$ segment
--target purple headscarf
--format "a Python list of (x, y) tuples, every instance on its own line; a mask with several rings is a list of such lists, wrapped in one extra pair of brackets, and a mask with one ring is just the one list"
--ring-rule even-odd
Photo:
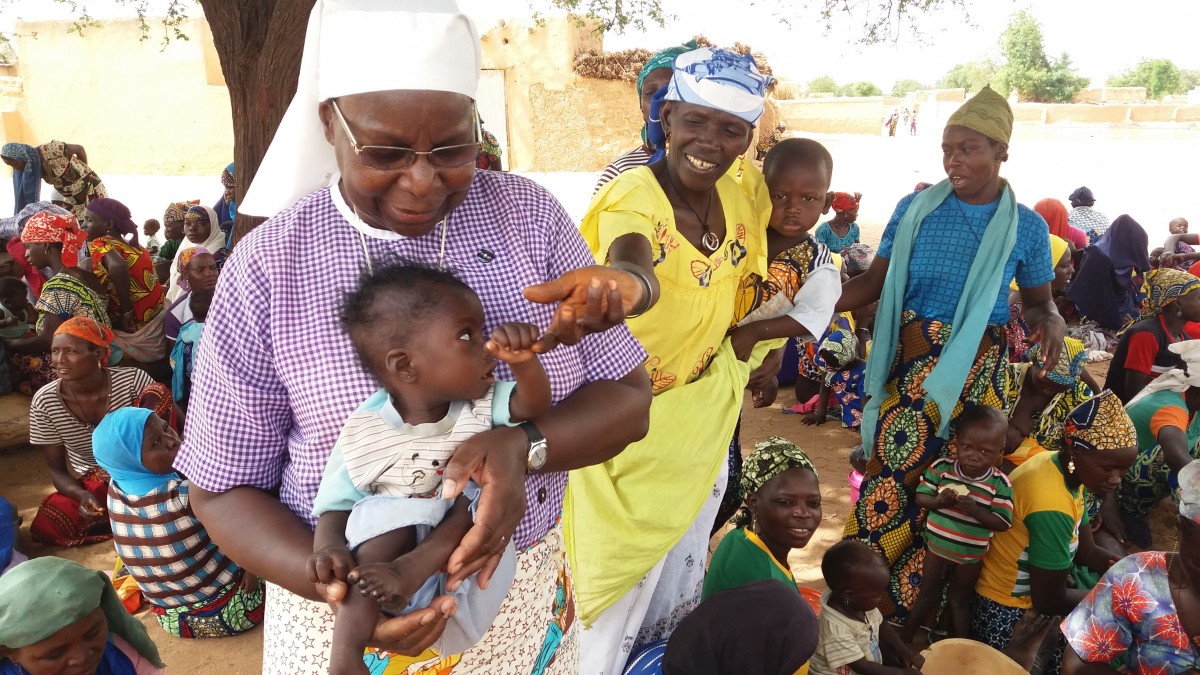
[(132, 244), (139, 247), (138, 228), (132, 219), (130, 210), (122, 203), (115, 199), (105, 197), (94, 199), (86, 204), (86, 209), (99, 216), (112, 222), (113, 227), (120, 233), (127, 236), (132, 235)]

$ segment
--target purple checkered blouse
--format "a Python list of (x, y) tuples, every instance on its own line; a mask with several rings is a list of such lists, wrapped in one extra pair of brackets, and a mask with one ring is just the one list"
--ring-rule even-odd
[[(442, 227), (416, 239), (376, 230), (365, 236), (343, 216), (329, 188), (322, 188), (255, 229), (238, 247), (223, 269), (197, 358), (184, 442), (174, 465), (197, 486), (215, 492), (245, 485), (279, 491), (281, 502), (311, 526), (316, 525), (311, 510), (325, 464), (346, 417), (380, 385), (362, 369), (336, 315), (344, 293), (354, 288), (366, 265), (365, 246), (375, 267), (397, 257), (437, 264), (442, 243)], [(527, 302), (522, 289), (595, 261), (561, 205), (541, 187), (521, 176), (478, 170), (466, 201), (449, 215), (444, 260), (482, 298), (487, 332), (503, 322), (520, 321), (548, 327), (554, 307)], [(557, 403), (588, 381), (618, 379), (642, 365), (646, 353), (623, 325), (541, 356)], [(519, 550), (537, 542), (560, 517), (567, 473), (547, 473), (526, 478), (528, 509), (513, 538)], [(498, 377), (512, 378), (505, 365), (499, 364)]]

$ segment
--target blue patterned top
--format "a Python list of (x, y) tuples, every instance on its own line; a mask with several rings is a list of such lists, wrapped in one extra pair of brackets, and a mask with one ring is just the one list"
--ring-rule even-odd
[[(998, 208), (1000, 200), (984, 205), (964, 204), (952, 194), (924, 219), (909, 261), (909, 277), (903, 309), (914, 311), (919, 317), (952, 323), (961, 292), (988, 223)], [(1017, 237), (1002, 278), (1015, 278), (1021, 287), (1030, 288), (1051, 282), (1055, 276), (1050, 254), (1048, 226), (1041, 216), (1023, 205), (1018, 205)], [(903, 198), (898, 204), (884, 232), (877, 255), (890, 260), (896, 231), (917, 192)], [(1009, 322), (1008, 284), (1002, 284), (989, 319), (990, 325), (1003, 325)]]
[(1061, 629), (1069, 647), (1085, 662), (1107, 664), (1116, 672), (1170, 675), (1186, 673), (1196, 666), (1198, 657), (1180, 620), (1169, 586), (1166, 554), (1159, 552), (1142, 552), (1125, 557), (1110, 568), (1086, 597), (1063, 621)]
[(846, 235), (842, 236), (837, 235), (832, 229), (828, 221), (821, 224), (816, 230), (814, 237), (818, 242), (823, 243), (834, 253), (840, 253), (846, 248), (860, 241), (860, 230), (857, 223), (852, 223)]

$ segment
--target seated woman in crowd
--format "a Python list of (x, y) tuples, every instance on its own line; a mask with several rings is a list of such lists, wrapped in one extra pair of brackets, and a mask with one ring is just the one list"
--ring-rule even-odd
[[(199, 200), (172, 202), (165, 210), (163, 220), (163, 229), (165, 240), (159, 251), (159, 257), (164, 260), (173, 261), (184, 239), (185, 216), (189, 208), (198, 204)], [(170, 274), (162, 274), (159, 279), (170, 279)]]
[(106, 540), (110, 536), (105, 506), (109, 477), (97, 464), (93, 454), (92, 431), (111, 411), (139, 403), (141, 396), (153, 382), (148, 374), (137, 368), (107, 367), (112, 333), (107, 327), (89, 318), (74, 317), (59, 325), (54, 335), (51, 361), (59, 378), (39, 390), (30, 404), (30, 443), (39, 447), (46, 457), (55, 491), (44, 500), (30, 526), (31, 535), (40, 542), (66, 547)]
[(187, 296), (191, 318), (181, 326), (174, 342), (171, 354), (172, 372), (171, 394), (181, 407), (185, 407), (190, 397), (193, 370), (209, 309), (213, 296), (212, 292), (206, 293), (192, 292)]
[(1200, 409), (1200, 340), (1188, 340), (1171, 344), (1170, 351), (1184, 360), (1181, 366), (1160, 376), (1144, 388), (1126, 407), (1137, 431), (1139, 455), (1122, 480), (1113, 498), (1106, 500), (1106, 526), (1123, 545), (1133, 544), (1143, 549), (1151, 547), (1151, 537), (1147, 518), (1159, 501), (1177, 489), (1176, 474), (1200, 454), (1200, 418), (1196, 414)]
[(189, 301), (193, 294), (211, 296), (215, 288), (218, 276), (216, 261), (212, 254), (202, 246), (189, 249), (178, 255), (175, 265), (177, 269), (180, 288), (183, 292), (169, 307), (164, 330), (167, 340), (175, 341), (181, 327), (193, 318)]
[(235, 220), (237, 212), (236, 193), (235, 163), (231, 162), (221, 173), (220, 180), (223, 189), (221, 199), (212, 207), (226, 235), (226, 248), (232, 250), (232, 224)]
[(1113, 565), (1094, 588), (1066, 618), (1061, 627), (1069, 649), (1064, 650), (1063, 671), (1066, 675), (1101, 675), (1115, 673), (1159, 673), (1163, 675), (1182, 675), (1195, 672), (1200, 658), (1200, 615), (1185, 610), (1200, 606), (1200, 462), (1191, 462), (1179, 471), (1180, 498), (1178, 502), (1178, 551), (1173, 553), (1151, 551), (1130, 555)]
[(1048, 372), (1043, 373), (1040, 343), (1033, 345), (1026, 353), (1025, 362), (1009, 364), (1008, 386), (1005, 391), (1005, 411), (1010, 421), (1005, 447), (1005, 470), (1010, 472), (1034, 454), (1045, 451), (1057, 451), (1062, 449), (1063, 425), (1069, 413), (1101, 389), (1086, 370), (1089, 359), (1083, 344), (1073, 338), (1064, 338), (1058, 363)]
[(58, 327), (71, 317), (81, 317), (93, 320), (106, 328), (110, 325), (103, 288), (94, 275), (77, 267), (79, 253), (86, 235), (80, 230), (74, 216), (57, 209), (40, 212), (30, 217), (21, 234), (30, 264), (39, 269), (48, 267), (54, 274), (45, 283), (35, 307), (38, 313), (35, 336), (5, 341), (6, 353), (25, 355), (17, 372), (20, 380), (27, 382), (30, 392), (35, 392), (56, 377), (50, 359), (51, 342)]
[[(225, 247), (225, 233), (220, 229), (215, 212), (208, 206), (191, 206), (185, 216), (185, 237), (176, 254), (176, 258), (192, 248), (203, 248), (214, 256), (217, 270), (221, 267), (227, 254)], [(185, 291), (180, 284), (181, 270), (177, 265), (171, 268), (168, 298), (174, 303)]]
[(1106, 378), (1105, 387), (1114, 391), (1126, 404), (1150, 382), (1164, 373), (1183, 364), (1178, 354), (1169, 349), (1172, 343), (1200, 338), (1200, 303), (1200, 278), (1169, 268), (1158, 268), (1148, 276), (1148, 299), (1139, 321), (1128, 328), (1120, 337)]
[(713, 555), (703, 586), (702, 600), (722, 591), (765, 579), (775, 579), (797, 587), (787, 558), (791, 550), (805, 547), (821, 522), (821, 491), (815, 467), (804, 452), (792, 442), (778, 436), (758, 444), (745, 461), (741, 480), (745, 503), (734, 522), (739, 526), (724, 537)]
[[(1068, 614), (1086, 593), (1070, 586), (1069, 573), (1076, 562), (1102, 574), (1116, 558), (1094, 544), (1084, 509), (1084, 488), (1102, 496), (1113, 491), (1135, 458), (1137, 438), (1133, 424), (1115, 395), (1107, 391), (1081, 404), (1066, 417), (1062, 451), (1036, 453), (1010, 475), (1013, 488), (1013, 526), (993, 537), (985, 558), (972, 605), (971, 637), (1003, 651), (1008, 645), (1013, 628), (1029, 608), (1049, 616)], [(1058, 672), (1057, 666), (1052, 663), (1046, 672)]]
[(1068, 211), (1062, 202), (1053, 198), (1045, 198), (1035, 204), (1034, 208), (1046, 221), (1051, 235), (1059, 237), (1070, 243), (1075, 250), (1081, 251), (1089, 245), (1088, 237), (1082, 229), (1070, 225)]
[[(1020, 363), (1029, 345), (1030, 330), (1024, 319), (1019, 287), (1014, 280), (1010, 285), (1009, 304), (1010, 320), (1006, 327), (1008, 339), (1008, 358), (1010, 363)], [(1067, 288), (1074, 274), (1074, 269), (1070, 244), (1065, 240), (1052, 234), (1050, 238), (1051, 257), (1054, 264), (1054, 279), (1051, 283), (1051, 293), (1057, 297)]]
[(834, 218), (821, 224), (814, 233), (814, 237), (817, 241), (826, 245), (831, 252), (840, 254), (846, 249), (860, 242), (860, 229), (856, 221), (858, 214), (862, 193), (856, 192), (852, 194), (844, 192), (836, 192), (831, 205), (835, 213)]
[(6, 144), (0, 151), (4, 163), (13, 168), (14, 172), (23, 172), (30, 166), (35, 166), (40, 163), (40, 177), (54, 188), (77, 219), (82, 220), (85, 215), (84, 208), (91, 200), (108, 196), (105, 188), (98, 175), (87, 165), (87, 154), (83, 146), (56, 141), (51, 141), (36, 147), (15, 143)]
[(1148, 238), (1144, 229), (1130, 215), (1119, 216), (1096, 243), (1085, 250), (1075, 276), (1075, 281), (1066, 292), (1066, 297), (1073, 302), (1082, 316), (1094, 322), (1101, 328), (1115, 332), (1137, 318), (1143, 297), (1143, 277), (1150, 269), (1148, 254)]
[(71, 672), (87, 675), (157, 675), (163, 672), (163, 665), (156, 647), (139, 621), (127, 613), (106, 574), (57, 557), (42, 557), (22, 563), (0, 578), (0, 668), (0, 675), (60, 675)]
[[(161, 362), (167, 352), (163, 332), (164, 289), (158, 280), (151, 255), (138, 244), (137, 229), (126, 206), (115, 199), (101, 198), (89, 202), (83, 225), (88, 237), (88, 245), (93, 271), (103, 286), (107, 297), (107, 309), (114, 328), (114, 340), (123, 353), (123, 361), (129, 365), (142, 364), (162, 375)], [(117, 234), (133, 236), (131, 244)]]
[[(96, 462), (111, 476), (107, 504), (116, 551), (139, 586), (163, 629), (174, 637), (189, 638), (223, 637), (240, 634), (257, 626), (263, 620), (263, 583), (221, 553), (190, 509), (187, 481), (171, 467), (180, 443), (178, 434), (162, 419), (145, 408), (127, 407), (111, 412), (96, 428), (92, 436)], [(170, 522), (173, 526), (165, 532), (145, 526)]]

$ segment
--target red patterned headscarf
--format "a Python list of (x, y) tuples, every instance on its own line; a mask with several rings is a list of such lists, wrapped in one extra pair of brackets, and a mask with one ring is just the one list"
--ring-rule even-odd
[(78, 263), (78, 256), (87, 234), (79, 228), (78, 222), (73, 215), (64, 215), (47, 211), (43, 211), (33, 215), (26, 223), (21, 234), (22, 241), (26, 243), (62, 244), (62, 260), (64, 265), (74, 268)]
[(836, 192), (832, 205), (833, 210), (837, 213), (851, 211), (858, 208), (862, 195), (861, 193), (857, 193)]
[(164, 215), (164, 221), (182, 221), (190, 207), (199, 204), (199, 200), (175, 202), (170, 204), (166, 209)]
[(98, 347), (101, 354), (101, 362), (104, 366), (108, 361), (113, 334), (109, 328), (90, 318), (77, 316), (64, 321), (55, 332), (55, 334), (66, 334), (86, 341)]

